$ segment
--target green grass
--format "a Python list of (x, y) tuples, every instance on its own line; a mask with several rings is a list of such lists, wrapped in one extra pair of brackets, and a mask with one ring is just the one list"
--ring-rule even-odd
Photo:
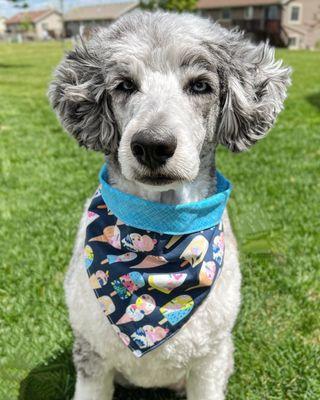
[[(0, 250), (1, 270), (0, 293), (0, 399), (43, 400), (71, 399), (74, 381), (74, 373), (70, 359), (72, 337), (67, 318), (62, 285), (84, 201), (96, 188), (98, 171), (103, 159), (101, 155), (80, 149), (61, 129), (47, 102), (46, 89), (52, 71), (63, 53), (57, 43), (0, 45), (0, 154), (1, 166), (0, 189)], [(319, 215), (320, 53), (279, 51), (278, 55), (294, 68), (293, 83), (286, 106), (271, 134), (248, 153), (233, 155), (221, 149), (218, 155), (218, 167), (235, 184), (229, 208), (240, 247), (243, 281), (243, 300), (241, 312), (234, 332), (236, 352), (236, 370), (229, 384), (228, 400), (293, 399), (318, 400), (320, 396), (319, 355), (320, 330), (319, 317)], [(139, 391), (128, 392), (118, 389), (116, 399), (172, 399), (166, 391), (155, 392)]]

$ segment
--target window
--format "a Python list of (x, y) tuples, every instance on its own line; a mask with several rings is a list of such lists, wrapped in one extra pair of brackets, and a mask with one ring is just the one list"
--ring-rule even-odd
[(289, 40), (289, 46), (291, 47), (295, 47), (297, 42), (297, 38), (295, 37), (290, 37)]
[(300, 37), (298, 36), (293, 36), (289, 37), (288, 47), (291, 49), (298, 49), (300, 44)]
[(222, 20), (230, 20), (231, 18), (231, 12), (230, 8), (224, 8), (223, 10), (222, 8), (221, 16)]
[(301, 7), (302, 6), (294, 5), (291, 7), (290, 14), (290, 21), (293, 22), (298, 22), (300, 21), (300, 17)]
[(253, 6), (248, 6), (250, 7), (246, 7), (244, 11), (244, 15), (245, 19), (253, 19), (254, 11), (254, 10)]
[(267, 12), (267, 19), (270, 20), (278, 20), (279, 18), (279, 11), (278, 6), (274, 5), (268, 7)]
[(42, 29), (47, 30), (48, 30), (48, 24), (47, 23), (43, 23), (41, 24), (42, 28)]

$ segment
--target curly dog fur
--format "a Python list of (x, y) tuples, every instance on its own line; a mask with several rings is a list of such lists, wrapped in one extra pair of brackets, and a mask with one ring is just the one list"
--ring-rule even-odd
[[(266, 44), (255, 45), (246, 40), (240, 32), (227, 30), (208, 20), (188, 14), (134, 12), (121, 18), (108, 28), (97, 30), (85, 45), (79, 46), (69, 53), (58, 67), (49, 91), (51, 103), (65, 129), (83, 146), (104, 153), (108, 159), (110, 183), (122, 190), (154, 201), (176, 204), (201, 200), (215, 192), (215, 150), (219, 143), (236, 152), (245, 150), (265, 136), (283, 107), (290, 70), (274, 59), (274, 50)], [(144, 387), (156, 387), (185, 388), (188, 400), (223, 400), (228, 379), (233, 369), (233, 348), (231, 332), (240, 306), (240, 274), (236, 244), (226, 212), (223, 216), (226, 246), (223, 271), (214, 290), (179, 333), (143, 358), (138, 360), (126, 349), (108, 324), (90, 287), (85, 270), (82, 266), (82, 251), (85, 234), (86, 214), (82, 218), (73, 255), (65, 283), (71, 324), (75, 334), (74, 357), (77, 373), (75, 400), (112, 400), (114, 378)], [(132, 152), (132, 140), (142, 132), (147, 141), (165, 144), (174, 139), (175, 151), (164, 163), (153, 169), (141, 162)]]

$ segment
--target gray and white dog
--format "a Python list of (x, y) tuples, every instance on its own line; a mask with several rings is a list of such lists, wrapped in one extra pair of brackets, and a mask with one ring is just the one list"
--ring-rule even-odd
[[(49, 91), (51, 103), (64, 127), (83, 146), (104, 153), (108, 159), (110, 183), (121, 190), (154, 201), (175, 204), (197, 201), (215, 193), (215, 151), (219, 143), (236, 152), (245, 150), (264, 136), (271, 127), (282, 108), (289, 82), (290, 70), (274, 59), (274, 51), (266, 44), (254, 45), (244, 39), (241, 33), (224, 29), (217, 24), (193, 15), (181, 14), (136, 12), (123, 17), (109, 27), (96, 31), (85, 46), (79, 46), (69, 53), (58, 67)], [(77, 371), (75, 400), (111, 400), (113, 395), (113, 383), (116, 378), (141, 387), (167, 387), (186, 391), (188, 400), (223, 400), (228, 379), (233, 369), (233, 348), (231, 332), (240, 306), (240, 274), (236, 244), (226, 212), (223, 218), (225, 234), (225, 257), (223, 271), (214, 289), (191, 319), (175, 336), (141, 359), (137, 359), (121, 342), (103, 314), (89, 284), (82, 258), (86, 221), (86, 212), (82, 219), (72, 259), (65, 283), (71, 323), (75, 337), (74, 360)]]

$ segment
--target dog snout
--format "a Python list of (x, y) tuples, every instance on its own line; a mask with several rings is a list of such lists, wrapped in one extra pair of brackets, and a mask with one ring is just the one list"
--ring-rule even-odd
[(171, 134), (166, 135), (165, 137), (161, 137), (155, 133), (145, 130), (137, 132), (133, 135), (131, 143), (131, 150), (136, 159), (143, 165), (148, 167), (151, 169), (155, 169), (163, 165), (174, 155), (177, 145), (177, 141), (175, 137)]

